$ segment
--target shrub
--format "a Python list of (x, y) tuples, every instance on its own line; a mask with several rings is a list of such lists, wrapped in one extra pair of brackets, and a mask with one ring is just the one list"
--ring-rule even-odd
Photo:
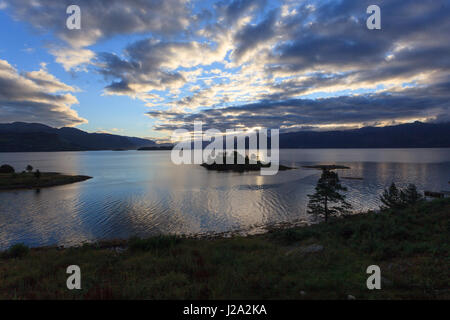
[(26, 170), (26, 171), (31, 172), (33, 171), (33, 167), (31, 165), (27, 165)]
[(405, 203), (409, 205), (414, 204), (422, 200), (423, 200), (423, 198), (421, 194), (417, 191), (417, 187), (413, 184), (409, 184), (406, 188), (402, 190), (402, 199)]
[(423, 197), (419, 193), (416, 186), (413, 184), (408, 184), (407, 188), (401, 189), (396, 186), (393, 181), (389, 189), (385, 189), (383, 194), (380, 197), (380, 199), (384, 205), (380, 207), (381, 210), (392, 209), (401, 209), (406, 208), (419, 202), (423, 200)]
[(344, 225), (343, 227), (338, 230), (339, 235), (346, 240), (350, 239), (353, 236), (354, 232), (353, 228), (352, 227), (348, 225)]
[(385, 189), (383, 194), (380, 197), (381, 202), (385, 205), (381, 207), (382, 210), (389, 209), (400, 209), (405, 207), (401, 197), (401, 190), (398, 189), (394, 182), (392, 182), (392, 183), (389, 188), (390, 189)]
[(311, 238), (319, 236), (319, 234), (309, 228), (302, 228), (300, 229), (291, 229), (279, 230), (272, 233), (270, 235), (271, 238), (280, 241), (289, 243), (301, 241)]
[(0, 173), (14, 173), (15, 171), (15, 169), (11, 166), (7, 164), (3, 164), (5, 165), (0, 166)]
[(129, 247), (131, 250), (135, 250), (148, 251), (156, 249), (167, 249), (176, 245), (182, 241), (179, 237), (170, 235), (162, 235), (146, 239), (142, 239), (137, 237), (129, 239)]
[(26, 245), (22, 243), (18, 243), (10, 247), (7, 252), (7, 256), (11, 258), (19, 258), (24, 256), (28, 254), (29, 250), (29, 249)]
[(34, 173), (34, 175), (38, 180), (41, 176), (41, 174), (39, 170), (35, 170), (37, 171)]

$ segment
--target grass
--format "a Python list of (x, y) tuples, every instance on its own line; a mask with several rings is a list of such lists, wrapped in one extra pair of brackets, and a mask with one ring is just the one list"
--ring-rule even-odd
[[(273, 231), (263, 235), (210, 240), (179, 238), (172, 236), (160, 236), (155, 238), (92, 244), (68, 249), (46, 248), (34, 249), (14, 257), (5, 252), (0, 260), (0, 299), (347, 299), (348, 294), (360, 299), (450, 299), (449, 247), (450, 221), (450, 201), (445, 199), (424, 203), (396, 212), (369, 213), (333, 220), (327, 224)], [(73, 263), (81, 267), (82, 290), (69, 291), (66, 287), (66, 268)], [(382, 277), (382, 290), (368, 290), (366, 286), (366, 268), (371, 264), (380, 265)], [(322, 251), (306, 253), (299, 249), (312, 244), (324, 246)], [(115, 250), (126, 245), (126, 251)]]
[(92, 178), (87, 176), (73, 175), (64, 175), (57, 173), (40, 173), (40, 177), (38, 178), (34, 175), (36, 173), (24, 172), (22, 173), (16, 173), (0, 174), (0, 190), (22, 189), (39, 188), (68, 184), (83, 181)]

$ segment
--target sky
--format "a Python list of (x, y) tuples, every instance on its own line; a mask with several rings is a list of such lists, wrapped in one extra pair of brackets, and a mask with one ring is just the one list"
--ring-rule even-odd
[[(450, 121), (450, 0), (335, 0), (331, 1), (269, 0), (224, 0), (216, 1), (194, 0), (0, 0), (0, 124), (17, 121), (42, 123), (56, 127), (70, 126), (91, 132), (104, 132), (165, 140), (174, 130), (190, 126), (195, 121), (202, 121), (205, 128), (250, 130), (263, 127), (285, 131), (343, 129), (370, 126), (380, 126), (417, 121), (439, 122)], [(381, 10), (381, 30), (369, 30), (366, 25), (368, 5), (377, 4)], [(68, 5), (78, 5), (81, 10), (81, 30), (69, 30), (66, 25)]]

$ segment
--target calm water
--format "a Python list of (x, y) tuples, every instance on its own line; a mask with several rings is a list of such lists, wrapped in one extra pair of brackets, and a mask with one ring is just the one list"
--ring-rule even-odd
[[(240, 174), (208, 171), (197, 165), (176, 166), (171, 163), (169, 151), (126, 151), (122, 152), (106, 151), (90, 152), (20, 153), (0, 153), (0, 162), (11, 164), (18, 170), (23, 170), (28, 163), (42, 171), (55, 171), (64, 173), (89, 175), (95, 177), (85, 182), (43, 189), (38, 192), (33, 190), (0, 192), (0, 250), (19, 241), (31, 246), (54, 245), (74, 245), (87, 241), (114, 238), (127, 238), (133, 235), (146, 236), (163, 233), (179, 233), (188, 234), (212, 231), (219, 232), (246, 228), (262, 224), (308, 218), (306, 214), (307, 194), (312, 192), (320, 172), (315, 170), (303, 169), (280, 172), (275, 176), (261, 176), (256, 172)], [(356, 210), (375, 208), (379, 206), (378, 194), (393, 181), (401, 185), (414, 182), (420, 190), (428, 189), (437, 191), (450, 189), (450, 149), (297, 149), (293, 150), (281, 150), (281, 163), (293, 166), (336, 163), (350, 166), (352, 170), (338, 170), (340, 176), (364, 177), (364, 180), (343, 180), (343, 184), (348, 187), (348, 198)]]

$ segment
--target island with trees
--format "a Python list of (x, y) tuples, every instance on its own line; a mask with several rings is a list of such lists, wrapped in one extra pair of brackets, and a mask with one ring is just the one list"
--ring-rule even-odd
[(334, 165), (305, 165), (301, 167), (309, 169), (328, 170), (345, 169), (349, 169), (351, 168), (347, 166), (332, 164)]
[(19, 173), (11, 166), (6, 164), (0, 166), (0, 190), (30, 189), (37, 189), (68, 184), (84, 181), (93, 178), (89, 176), (79, 175), (69, 175), (53, 172), (41, 172), (37, 169), (33, 172), (34, 168), (29, 164), (25, 169), (25, 170)]
[[(241, 155), (239, 152), (235, 151), (231, 153), (222, 153), (218, 154), (215, 158), (211, 158), (206, 162), (200, 165), (208, 170), (221, 171), (246, 172), (244, 171), (258, 171), (262, 168), (267, 168), (271, 167), (271, 163), (263, 163), (258, 159), (254, 158), (250, 159), (247, 155), (245, 156)], [(296, 169), (291, 167), (285, 166), (280, 164), (278, 168), (279, 171), (289, 170)]]

